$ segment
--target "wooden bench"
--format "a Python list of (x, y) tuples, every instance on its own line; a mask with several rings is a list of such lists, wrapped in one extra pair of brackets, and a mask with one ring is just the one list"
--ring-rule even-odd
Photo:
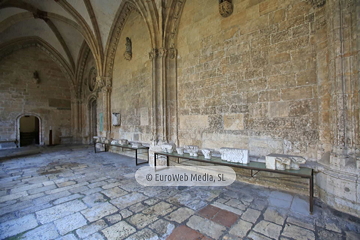
[[(277, 173), (280, 174), (290, 175), (309, 179), (309, 198), (310, 212), (312, 215), (313, 209), (314, 182), (314, 176), (313, 169), (311, 168), (302, 167), (298, 170), (278, 170), (270, 169), (266, 168), (265, 163), (259, 162), (250, 162), (247, 164), (237, 163), (225, 161), (218, 157), (213, 157), (210, 159), (206, 159), (202, 156), (194, 157), (187, 154), (180, 155), (176, 153), (154, 152), (154, 165), (156, 168), (156, 163), (157, 157), (161, 155), (166, 157), (167, 162), (167, 166), (169, 166), (169, 158), (172, 157), (180, 159), (184, 159), (201, 162), (218, 165), (248, 169), (251, 171), (251, 177), (255, 177), (256, 173), (260, 171)], [(255, 175), (252, 171), (256, 171)]]

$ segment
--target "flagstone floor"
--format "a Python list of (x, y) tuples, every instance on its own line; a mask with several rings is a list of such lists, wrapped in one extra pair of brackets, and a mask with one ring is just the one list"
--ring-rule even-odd
[(74, 146), (34, 147), (0, 151), (0, 239), (24, 239), (39, 240), (60, 239), (64, 240), (81, 239), (240, 239), (342, 239), (352, 240), (360, 239), (360, 219), (333, 210), (318, 202), (315, 206), (313, 215), (309, 215), (307, 196), (291, 194), (273, 189), (237, 182), (227, 187), (146, 187), (138, 184), (134, 178), (136, 170), (142, 166), (136, 166), (133, 158), (109, 152), (94, 154), (92, 146), (78, 145)]

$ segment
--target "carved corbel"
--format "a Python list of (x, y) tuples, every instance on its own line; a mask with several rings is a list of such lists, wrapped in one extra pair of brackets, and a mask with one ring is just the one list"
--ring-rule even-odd
[(159, 56), (161, 57), (165, 57), (167, 53), (167, 49), (163, 48), (160, 48), (159, 51)]
[(177, 50), (174, 48), (170, 48), (168, 52), (169, 56), (171, 59), (175, 59), (177, 55)]
[(158, 56), (159, 54), (159, 53), (158, 49), (155, 49), (155, 48), (150, 52), (149, 53), (149, 59), (152, 60)]

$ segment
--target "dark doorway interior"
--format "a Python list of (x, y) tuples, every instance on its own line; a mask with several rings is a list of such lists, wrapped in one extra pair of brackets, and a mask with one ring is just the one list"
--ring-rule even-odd
[(39, 144), (39, 120), (37, 117), (33, 116), (25, 116), (20, 119), (20, 146), (26, 146), (30, 145)]

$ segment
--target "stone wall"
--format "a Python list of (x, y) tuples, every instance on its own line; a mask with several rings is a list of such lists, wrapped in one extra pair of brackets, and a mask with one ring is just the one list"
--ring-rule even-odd
[(222, 18), (219, 14), (216, 4), (209, 4), (205, 1), (186, 1), (179, 29), (178, 52), (179, 126), (180, 145), (193, 144), (208, 148), (235, 147), (250, 149), (250, 155), (263, 156), (272, 152), (301, 154), (316, 160), (319, 135), (318, 111), (319, 107), (317, 85), (318, 81), (317, 76), (316, 49), (313, 43), (327, 35), (322, 29), (326, 23), (323, 9), (314, 9), (310, 4), (300, 1), (234, 1), (234, 12), (229, 18)]
[[(71, 133), (71, 111), (70, 90), (68, 81), (64, 76), (57, 64), (47, 55), (43, 51), (36, 47), (31, 48), (21, 49), (3, 57), (0, 61), (0, 71), (2, 74), (0, 84), (0, 140), (7, 140), (15, 139), (19, 137), (18, 129), (19, 117), (25, 115), (36, 115), (40, 120), (40, 144), (49, 144), (49, 130), (52, 130), (53, 138), (53, 144), (60, 144), (60, 136), (69, 136)], [(36, 70), (39, 74), (40, 80), (37, 84), (33, 76)]]
[[(148, 56), (151, 49), (151, 45), (150, 38), (146, 24), (138, 12), (133, 11), (128, 18), (121, 34), (115, 57), (111, 97), (111, 113), (121, 113), (121, 126), (111, 126), (111, 137), (116, 139), (123, 138), (135, 141), (149, 142), (151, 137), (151, 123), (150, 119), (151, 109), (152, 83), (151, 85), (152, 75), (152, 66)], [(126, 60), (124, 56), (126, 49), (125, 45), (127, 36), (132, 40), (132, 56), (131, 60)]]

